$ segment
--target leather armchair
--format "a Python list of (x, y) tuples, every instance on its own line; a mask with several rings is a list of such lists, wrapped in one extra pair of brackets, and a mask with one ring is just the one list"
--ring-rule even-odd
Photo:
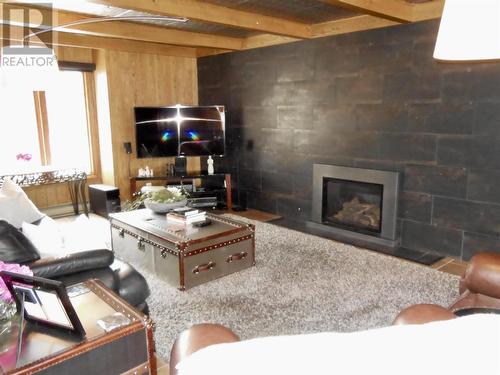
[(115, 258), (113, 252), (107, 249), (90, 250), (58, 257), (48, 257), (40, 259), (40, 255), (32, 243), (17, 229), (5, 221), (0, 220), (0, 260), (9, 263), (20, 263), (30, 267), (36, 277), (38, 276), (61, 281), (67, 285), (75, 284), (90, 279), (98, 279), (132, 305), (147, 314), (148, 308), (146, 300), (150, 293), (147, 283), (143, 276), (127, 263)]
[(395, 319), (394, 324), (419, 324), (437, 320), (442, 320), (455, 318), (465, 309), (492, 309), (500, 311), (500, 254), (486, 252), (477, 254), (473, 257), (468, 265), (464, 274), (460, 281), (459, 289), (460, 297), (447, 308), (435, 305), (427, 305), (423, 304), (411, 306), (401, 311)]
[(221, 325), (204, 323), (192, 326), (192, 327), (182, 332), (176, 340), (171, 350), (170, 363), (170, 375), (176, 375), (178, 371), (174, 368), (178, 363), (191, 354), (210, 345), (235, 342), (240, 340), (238, 336), (229, 329)]
[(459, 309), (471, 307), (479, 307), (500, 309), (500, 254), (496, 253), (485, 253), (476, 254), (471, 260), (466, 269), (465, 273), (460, 282), (459, 290), (460, 294), (460, 298), (449, 307), (453, 312)]
[[(457, 317), (454, 312), (466, 308), (489, 308), (500, 309), (500, 254), (486, 253), (481, 253), (472, 258), (460, 283), (460, 297), (448, 308), (430, 304), (420, 304), (411, 306), (401, 311), (396, 318), (393, 324), (421, 324), (441, 320), (453, 319)], [(215, 324), (200, 324), (192, 327), (182, 332), (174, 343), (171, 351), (170, 368), (170, 375), (177, 375), (175, 367), (181, 360), (193, 353), (205, 347), (216, 344), (239, 341), (239, 337), (226, 327)]]

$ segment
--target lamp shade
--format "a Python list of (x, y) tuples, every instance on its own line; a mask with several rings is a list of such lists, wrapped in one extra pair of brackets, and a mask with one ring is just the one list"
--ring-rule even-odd
[(500, 60), (500, 0), (446, 0), (442, 16), (434, 52), (434, 58), (441, 61), (473, 61)]

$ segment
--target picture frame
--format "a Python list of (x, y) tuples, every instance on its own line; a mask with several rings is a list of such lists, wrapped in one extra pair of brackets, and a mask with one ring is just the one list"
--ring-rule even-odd
[(29, 321), (66, 331), (84, 338), (86, 333), (70, 300), (64, 284), (62, 282), (34, 276), (23, 275), (1, 270), (0, 275), (14, 299), (19, 313), (24, 310), (24, 318)]

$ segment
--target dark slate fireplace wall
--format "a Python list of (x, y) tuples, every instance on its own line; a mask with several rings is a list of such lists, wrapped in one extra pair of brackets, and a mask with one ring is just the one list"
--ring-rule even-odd
[(402, 172), (398, 219), (398, 232), (403, 247), (468, 258), (477, 250), (500, 251), (500, 64), (455, 65), (434, 63), (432, 55), (438, 21), (404, 25), (198, 59), (199, 104), (224, 104), (227, 108), (227, 158), (216, 162), (233, 170), (240, 198), (249, 207), (279, 214), (287, 218), (305, 222), (311, 218), (312, 165), (318, 163)]

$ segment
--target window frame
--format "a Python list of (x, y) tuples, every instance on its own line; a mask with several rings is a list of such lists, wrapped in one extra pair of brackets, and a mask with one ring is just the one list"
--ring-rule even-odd
[(98, 119), (96, 95), (95, 82), (93, 71), (83, 71), (84, 87), (84, 91), (87, 115), (87, 130), (89, 137), (89, 144), (91, 163), (91, 171), (87, 178), (93, 182), (101, 180), (101, 170), (100, 151), (99, 138)]
[(37, 132), (41, 164), (42, 166), (51, 164), (51, 157), (50, 140), (48, 122), (48, 118), (45, 91), (33, 91), (34, 103), (35, 107), (35, 111), (37, 126)]
[[(81, 72), (83, 81), (85, 106), (87, 123), (87, 131), (89, 142), (90, 167), (91, 169), (87, 176), (89, 182), (98, 182), (101, 178), (101, 168), (99, 144), (98, 123), (97, 117), (96, 94), (94, 76), (94, 72), (85, 66), (80, 69), (75, 68), (77, 63), (71, 65), (71, 69), (60, 69), (63, 70), (75, 70)], [(34, 91), (33, 93), (36, 117), (40, 156), (42, 166), (50, 166), (51, 162), (50, 135), (46, 98), (45, 91)]]

